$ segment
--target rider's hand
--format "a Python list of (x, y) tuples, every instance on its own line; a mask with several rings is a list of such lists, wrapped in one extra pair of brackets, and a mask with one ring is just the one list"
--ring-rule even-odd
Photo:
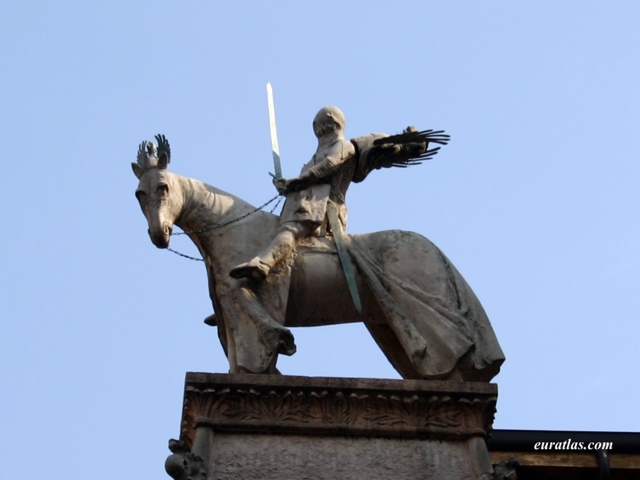
[(286, 191), (287, 180), (281, 177), (279, 178), (273, 178), (273, 183), (275, 186), (279, 194), (283, 195)]
[(286, 193), (296, 191), (302, 189), (304, 185), (304, 181), (298, 177), (291, 179), (286, 182)]

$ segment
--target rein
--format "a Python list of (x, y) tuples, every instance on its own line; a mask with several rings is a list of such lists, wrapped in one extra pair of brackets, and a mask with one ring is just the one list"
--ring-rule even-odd
[[(271, 209), (269, 213), (273, 213), (282, 200), (283, 196), (279, 194), (274, 197), (262, 205), (239, 217), (222, 224), (213, 225), (209, 227), (205, 227), (195, 231), (187, 231), (171, 233), (171, 236), (190, 235), (203, 233), (205, 232), (223, 228), (227, 226), (240, 221), (256, 213), (266, 207), (277, 199), (279, 200)], [(168, 247), (167, 250), (181, 257), (195, 261), (204, 261), (204, 259), (190, 256), (177, 251)]]

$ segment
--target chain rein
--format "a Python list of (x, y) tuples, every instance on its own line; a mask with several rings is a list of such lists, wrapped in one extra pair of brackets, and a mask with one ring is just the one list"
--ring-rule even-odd
[[(239, 217), (222, 224), (215, 225), (190, 232), (187, 231), (172, 233), (171, 236), (189, 235), (203, 233), (205, 232), (223, 228), (227, 226), (240, 221), (256, 213), (266, 207), (277, 199), (279, 200), (271, 209), (269, 213), (273, 213), (281, 202), (283, 197), (283, 196), (279, 194), (266, 202), (262, 205)], [(190, 256), (177, 251), (168, 247), (167, 250), (181, 257), (195, 261), (200, 261), (204, 262), (204, 259)]]

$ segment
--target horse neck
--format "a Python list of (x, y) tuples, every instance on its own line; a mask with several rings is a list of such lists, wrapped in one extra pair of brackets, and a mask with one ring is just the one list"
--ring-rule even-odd
[(186, 231), (198, 231), (227, 223), (244, 215), (254, 209), (250, 204), (230, 194), (197, 180), (176, 175), (176, 179), (180, 187), (183, 199), (183, 204), (180, 214), (174, 223)]

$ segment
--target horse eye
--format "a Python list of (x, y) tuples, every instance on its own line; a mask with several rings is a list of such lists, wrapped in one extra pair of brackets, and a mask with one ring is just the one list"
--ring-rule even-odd
[(142, 199), (146, 197), (146, 193), (145, 192), (141, 190), (137, 190), (135, 193), (135, 195), (138, 200), (138, 201), (142, 201)]
[(164, 184), (159, 184), (157, 187), (157, 192), (164, 195), (168, 193), (168, 185)]

